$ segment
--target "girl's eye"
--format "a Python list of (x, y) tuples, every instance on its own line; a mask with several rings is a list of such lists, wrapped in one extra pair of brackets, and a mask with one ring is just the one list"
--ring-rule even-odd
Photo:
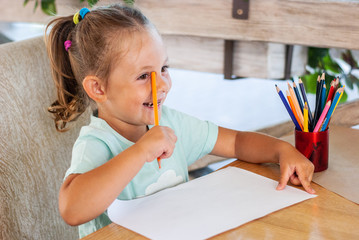
[(169, 66), (168, 65), (164, 65), (166, 66), (163, 66), (161, 70), (162, 72), (166, 72), (168, 70)]
[(138, 80), (145, 80), (150, 77), (150, 75), (146, 73), (147, 74), (142, 74), (139, 78), (138, 76)]

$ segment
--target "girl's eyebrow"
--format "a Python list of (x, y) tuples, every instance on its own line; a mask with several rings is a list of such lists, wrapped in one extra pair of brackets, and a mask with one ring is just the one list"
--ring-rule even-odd
[[(141, 67), (138, 71), (152, 70), (154, 67), (154, 65), (148, 65)], [(164, 62), (163, 65), (167, 65), (169, 60), (168, 57), (167, 57)]]

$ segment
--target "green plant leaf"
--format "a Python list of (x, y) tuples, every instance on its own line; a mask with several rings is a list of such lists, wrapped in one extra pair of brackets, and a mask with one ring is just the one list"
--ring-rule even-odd
[(307, 93), (311, 93), (315, 94), (316, 92), (316, 84), (318, 75), (320, 75), (320, 73), (316, 72), (312, 74), (308, 74), (301, 77), (303, 78), (301, 78), (305, 87)]
[(87, 0), (88, 3), (90, 7), (92, 7), (99, 1), (97, 0)]
[(320, 66), (322, 65), (321, 62), (322, 58), (330, 53), (328, 48), (321, 48), (309, 47), (308, 50), (308, 65), (313, 68), (317, 68), (318, 66), (321, 68)]
[(41, 0), (41, 7), (42, 11), (48, 15), (52, 16), (56, 15), (57, 11), (56, 10), (55, 0)]
[(29, 1), (30, 0), (25, 0), (23, 4), (24, 8), (26, 6)]
[(340, 103), (345, 103), (347, 101), (348, 95), (345, 91), (345, 88), (342, 96), (339, 102)]
[(325, 71), (326, 70), (328, 70), (335, 74), (337, 74), (341, 73), (342, 70), (341, 69), (339, 65), (333, 60), (329, 54), (329, 53), (322, 58), (322, 59)]

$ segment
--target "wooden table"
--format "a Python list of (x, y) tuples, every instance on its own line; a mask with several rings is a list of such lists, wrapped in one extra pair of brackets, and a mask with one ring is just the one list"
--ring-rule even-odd
[[(293, 240), (298, 239), (359, 239), (359, 205), (348, 200), (312, 182), (314, 188), (318, 195), (318, 197), (305, 201), (270, 214), (266, 216), (220, 234), (210, 239), (289, 239)], [(99, 240), (104, 239), (108, 240), (115, 239), (147, 239), (138, 234), (113, 223), (83, 238), (84, 240), (94, 239)], [(279, 180), (279, 166), (275, 164), (252, 164), (238, 160), (228, 165), (241, 168), (275, 180)]]

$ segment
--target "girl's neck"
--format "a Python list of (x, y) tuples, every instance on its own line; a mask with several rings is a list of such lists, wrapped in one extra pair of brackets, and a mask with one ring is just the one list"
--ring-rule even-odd
[(112, 128), (122, 136), (128, 140), (135, 143), (136, 142), (148, 131), (148, 127), (146, 125), (140, 126), (136, 126), (127, 124), (124, 126), (125, 124), (115, 124), (111, 122), (105, 120)]
[(148, 131), (148, 126), (146, 125), (134, 125), (124, 122), (120, 120), (111, 118), (107, 118), (101, 115), (99, 111), (98, 117), (106, 121), (108, 125), (112, 128), (122, 136), (128, 140), (135, 143), (136, 142)]

